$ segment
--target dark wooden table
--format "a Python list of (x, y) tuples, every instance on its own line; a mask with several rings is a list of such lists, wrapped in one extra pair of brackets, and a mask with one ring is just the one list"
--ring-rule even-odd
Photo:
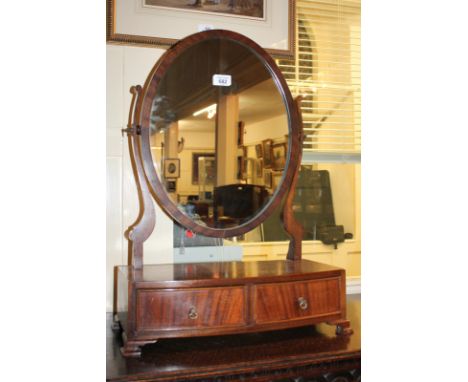
[(242, 381), (263, 382), (270, 381), (287, 382), (349, 382), (360, 381), (360, 295), (349, 295), (347, 299), (347, 314), (354, 332), (351, 336), (336, 336), (334, 332), (335, 328), (324, 324), (309, 327), (251, 334), (183, 339), (164, 339), (153, 345), (143, 347), (141, 359), (127, 359), (121, 356), (119, 348), (123, 345), (120, 335), (111, 331), (111, 313), (107, 318), (107, 381), (220, 381)]

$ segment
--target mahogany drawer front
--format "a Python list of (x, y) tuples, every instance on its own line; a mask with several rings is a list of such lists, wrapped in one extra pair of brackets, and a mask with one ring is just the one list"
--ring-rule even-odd
[(297, 319), (302, 319), (323, 316), (329, 314), (338, 313), (340, 310), (340, 278), (329, 278), (329, 279), (298, 282), (256, 285), (254, 289), (254, 318), (256, 323), (271, 323)]
[(207, 328), (229, 326), (239, 326), (245, 324), (245, 290), (243, 286), (237, 287), (209, 288), (178, 290), (139, 290), (137, 297), (137, 330), (145, 330)]

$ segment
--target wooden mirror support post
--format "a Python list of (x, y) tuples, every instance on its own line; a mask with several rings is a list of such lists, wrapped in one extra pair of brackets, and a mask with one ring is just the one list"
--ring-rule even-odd
[(290, 240), (287, 257), (288, 260), (302, 260), (302, 249), (303, 227), (294, 217), (293, 208), (293, 204), (299, 173), (302, 156), (302, 146), (304, 138), (303, 127), (300, 105), (302, 100), (301, 96), (298, 96), (295, 100), (294, 106), (299, 118), (297, 132), (292, 137), (292, 146), (300, 149), (295, 156), (295, 161), (289, 165), (295, 168), (295, 169), (289, 190), (286, 196), (281, 218), (285, 230), (290, 238)]
[[(295, 169), (289, 190), (286, 196), (281, 218), (284, 228), (290, 238), (290, 241), (287, 256), (287, 260), (298, 261), (302, 261), (302, 249), (303, 227), (294, 217), (293, 204), (299, 173), (302, 157), (302, 150), (304, 137), (301, 107), (302, 96), (298, 96), (295, 100), (294, 105), (298, 118), (297, 124), (298, 126), (297, 132), (292, 137), (292, 143), (293, 147), (299, 148), (295, 157), (295, 161), (291, 164)], [(346, 318), (346, 311), (344, 302), (341, 318), (327, 321), (328, 324), (336, 326), (336, 335), (349, 335), (353, 332), (350, 326), (350, 322)], [(345, 272), (343, 271), (340, 288), (341, 288), (342, 299), (345, 299), (345, 287), (346, 281)]]
[[(143, 346), (164, 338), (194, 337), (268, 331), (315, 324), (323, 322), (336, 326), (336, 335), (352, 334), (346, 315), (345, 270), (301, 258), (303, 228), (293, 216), (293, 202), (302, 155), (303, 132), (299, 97), (293, 100), (285, 81), (276, 65), (264, 50), (250, 40), (233, 32), (213, 30), (187, 37), (165, 53), (153, 69), (144, 87), (136, 86), (131, 88), (132, 98), (127, 129), (122, 131), (127, 133), (130, 157), (138, 194), (140, 210), (137, 218), (125, 233), (128, 243), (128, 266), (117, 266), (115, 316), (124, 337), (123, 356), (140, 357)], [(231, 229), (214, 229), (196, 224), (180, 212), (174, 203), (170, 201), (154, 168), (150, 150), (150, 128), (148, 122), (149, 102), (146, 98), (150, 93), (154, 98), (154, 89), (166, 69), (178, 54), (191, 44), (213, 38), (239, 41), (254, 52), (264, 61), (282, 94), (287, 110), (289, 131), (287, 163), (282, 182), (267, 205), (246, 223)], [(155, 227), (155, 212), (153, 198), (158, 202), (162, 209), (182, 226), (202, 235), (224, 238), (241, 234), (256, 227), (283, 201), (282, 218), (283, 225), (290, 238), (290, 245), (284, 260), (242, 262), (236, 261), (207, 263), (143, 265), (143, 245)]]

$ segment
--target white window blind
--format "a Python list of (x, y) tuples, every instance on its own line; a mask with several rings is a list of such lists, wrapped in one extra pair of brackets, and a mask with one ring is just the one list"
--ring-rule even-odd
[(360, 0), (298, 0), (296, 4), (296, 48), (294, 60), (278, 60), (279, 66), (283, 72), (293, 95), (303, 95), (302, 112), (306, 137), (303, 150), (305, 158), (312, 156), (316, 158), (342, 158), (342, 161), (352, 161), (352, 158), (360, 158), (361, 138), (361, 88), (360, 65)]

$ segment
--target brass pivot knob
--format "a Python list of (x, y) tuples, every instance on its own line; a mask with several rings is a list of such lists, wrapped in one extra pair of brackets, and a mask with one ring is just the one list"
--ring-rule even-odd
[(191, 319), (196, 319), (198, 318), (198, 314), (195, 307), (191, 307), (189, 311), (188, 316)]
[(307, 300), (303, 297), (299, 297), (298, 300), (298, 302), (300, 309), (305, 310), (308, 308), (308, 304)]

